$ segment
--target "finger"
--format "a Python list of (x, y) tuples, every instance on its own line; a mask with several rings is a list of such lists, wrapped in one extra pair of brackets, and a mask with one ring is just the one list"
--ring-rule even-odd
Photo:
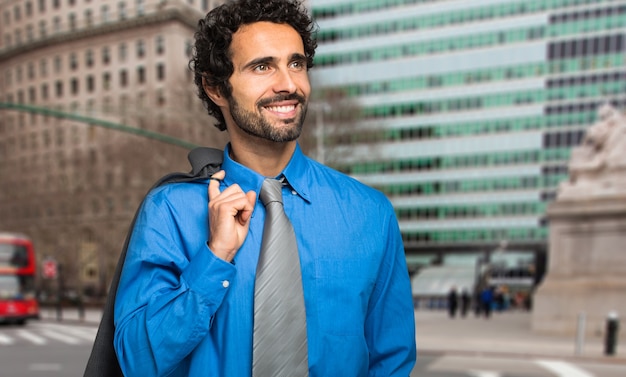
[(251, 216), (255, 206), (256, 202), (256, 192), (254, 191), (250, 191), (246, 193), (246, 195), (248, 203), (239, 213), (239, 217), (241, 225), (245, 225), (245, 223), (247, 223)]
[(208, 187), (208, 195), (210, 200), (214, 198), (220, 194), (219, 185), (220, 187), (220, 182), (225, 176), (225, 170), (221, 170), (214, 174), (210, 177), (210, 181)]

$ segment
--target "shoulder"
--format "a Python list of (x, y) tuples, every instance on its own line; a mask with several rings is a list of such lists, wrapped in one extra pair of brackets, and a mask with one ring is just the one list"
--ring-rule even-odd
[(351, 199), (351, 201), (358, 200), (365, 205), (368, 203), (388, 209), (392, 209), (389, 199), (380, 191), (359, 181), (352, 177), (327, 166), (321, 164), (314, 160), (310, 159), (310, 167), (309, 171), (312, 176), (308, 179), (312, 182), (319, 183), (319, 190), (327, 194), (333, 193), (342, 197)]
[(208, 197), (207, 187), (209, 183), (207, 179), (190, 182), (171, 182), (165, 183), (151, 189), (146, 196), (144, 202), (155, 204), (159, 206), (177, 206), (181, 205), (186, 206), (191, 206), (191, 204), (198, 200), (206, 201)]

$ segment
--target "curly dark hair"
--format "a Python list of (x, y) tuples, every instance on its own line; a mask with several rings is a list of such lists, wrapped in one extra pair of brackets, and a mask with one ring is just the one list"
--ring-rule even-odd
[(294, 28), (301, 36), (307, 61), (307, 69), (312, 68), (317, 43), (314, 37), (317, 28), (300, 0), (234, 0), (226, 3), (210, 11), (198, 24), (198, 28), (195, 34), (195, 48), (189, 66), (194, 73), (194, 78), (198, 94), (209, 114), (215, 117), (218, 122), (215, 126), (222, 131), (226, 129), (225, 121), (220, 109), (206, 94), (203, 87), (203, 77), (209, 86), (217, 88), (228, 99), (232, 94), (232, 88), (228, 81), (234, 70), (230, 48), (233, 34), (243, 25), (264, 21), (280, 24), (287, 24)]

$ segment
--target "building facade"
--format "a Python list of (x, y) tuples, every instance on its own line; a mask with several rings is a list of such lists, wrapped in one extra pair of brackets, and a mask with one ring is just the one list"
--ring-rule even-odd
[[(23, 232), (33, 238), (40, 259), (53, 258), (62, 266), (64, 285), (78, 292), (105, 293), (133, 214), (147, 190), (157, 178), (171, 171), (188, 171), (187, 149), (170, 141), (182, 140), (191, 144), (223, 146), (224, 136), (217, 132), (197, 96), (192, 73), (188, 66), (196, 23), (217, 1), (105, 0), (2, 0), (0, 8), (0, 230)], [(145, 138), (149, 135), (163, 135), (161, 139)], [(42, 281), (44, 288), (53, 282)]]
[(487, 261), (508, 263), (516, 267), (529, 267), (537, 277), (544, 269), (548, 227), (545, 218), (546, 205), (555, 198), (559, 183), (567, 178), (570, 149), (581, 141), (587, 127), (596, 121), (598, 107), (606, 101), (623, 110), (626, 103), (626, 3), (618, 0), (313, 0), (310, 5), (320, 28), (314, 80), (321, 89), (341, 89), (358, 102), (363, 114), (359, 130), (347, 142), (356, 144), (350, 157), (338, 168), (387, 193), (396, 208), (410, 266), (415, 267), (434, 263), (479, 265)]

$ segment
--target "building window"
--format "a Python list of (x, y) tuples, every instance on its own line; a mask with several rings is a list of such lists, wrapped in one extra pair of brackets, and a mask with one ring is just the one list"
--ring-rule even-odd
[(21, 18), (21, 10), (18, 4), (14, 8), (14, 19), (15, 21), (19, 21)]
[(101, 19), (103, 23), (107, 23), (109, 20), (109, 9), (107, 5), (102, 5), (101, 10)]
[(120, 86), (122, 87), (126, 87), (128, 84), (128, 75), (127, 70), (124, 69), (120, 71)]
[(26, 28), (26, 37), (28, 42), (32, 42), (34, 38), (34, 33), (33, 26), (31, 25), (27, 25)]
[(165, 93), (163, 89), (159, 89), (157, 93), (157, 105), (158, 107), (162, 107), (165, 106), (165, 101), (166, 103), (165, 97)]
[(109, 73), (107, 72), (103, 74), (103, 87), (105, 90), (109, 90), (110, 88), (111, 81), (111, 77)]
[(127, 46), (125, 43), (121, 43), (119, 46), (119, 60), (121, 61), (125, 61), (127, 57)]
[(87, 91), (90, 93), (94, 91), (95, 89), (95, 80), (93, 75), (88, 75), (86, 79), (86, 81)]
[(54, 67), (55, 73), (60, 73), (62, 70), (62, 57), (60, 56), (55, 56), (54, 61)]
[(118, 3), (118, 15), (120, 20), (122, 20), (126, 19), (126, 5), (124, 1)]
[(63, 82), (59, 80), (55, 82), (55, 93), (56, 97), (60, 98), (63, 97)]
[(163, 81), (165, 78), (165, 64), (163, 63), (159, 63), (157, 66), (157, 80), (159, 81)]
[(162, 55), (165, 51), (164, 39), (163, 36), (157, 36), (156, 39), (155, 43), (156, 47), (156, 51), (157, 55)]
[(76, 53), (71, 53), (70, 56), (70, 69), (72, 70), (76, 70), (78, 67), (78, 59)]
[(102, 58), (103, 64), (108, 65), (110, 62), (110, 51), (109, 47), (103, 47), (102, 52)]
[(71, 31), (75, 31), (76, 29), (76, 16), (74, 13), (70, 13), (68, 16), (68, 20), (70, 29)]
[(41, 85), (41, 96), (42, 100), (47, 100), (48, 98), (49, 92), (48, 94), (49, 89), (48, 88), (48, 84), (45, 83)]
[(47, 21), (43, 20), (39, 22), (39, 31), (40, 37), (45, 38), (47, 34), (46, 26), (46, 22)]
[(138, 40), (136, 45), (136, 49), (137, 57), (139, 58), (143, 58), (145, 55), (145, 45), (143, 40)]
[(45, 12), (46, 8), (46, 0), (40, 0), (38, 1), (39, 7), (39, 12), (41, 13)]
[(59, 9), (60, 7), (60, 0), (53, 0), (53, 5), (54, 9)]
[(144, 1), (142, 0), (136, 0), (136, 11), (138, 16), (142, 16), (145, 14)]
[(53, 32), (55, 33), (59, 33), (61, 30), (61, 20), (59, 16), (55, 16), (53, 20)]
[(93, 18), (92, 11), (89, 9), (88, 9), (84, 11), (85, 22), (86, 22), (87, 27), (89, 27), (93, 26)]
[(36, 102), (36, 90), (34, 87), (30, 87), (28, 91), (29, 102), (33, 104)]
[(85, 54), (85, 63), (87, 67), (92, 67), (94, 62), (93, 53), (94, 52), (90, 49), (91, 50), (87, 50)]
[(78, 95), (79, 93), (79, 81), (77, 78), (73, 78), (72, 80), (71, 78), (71, 89), (72, 95)]
[(137, 69), (137, 79), (138, 83), (142, 84), (145, 83), (146, 76), (145, 73), (145, 68), (141, 66), (140, 65)]
[(40, 62), (39, 66), (40, 74), (41, 77), (46, 77), (47, 75), (47, 60), (45, 59), (41, 59)]

